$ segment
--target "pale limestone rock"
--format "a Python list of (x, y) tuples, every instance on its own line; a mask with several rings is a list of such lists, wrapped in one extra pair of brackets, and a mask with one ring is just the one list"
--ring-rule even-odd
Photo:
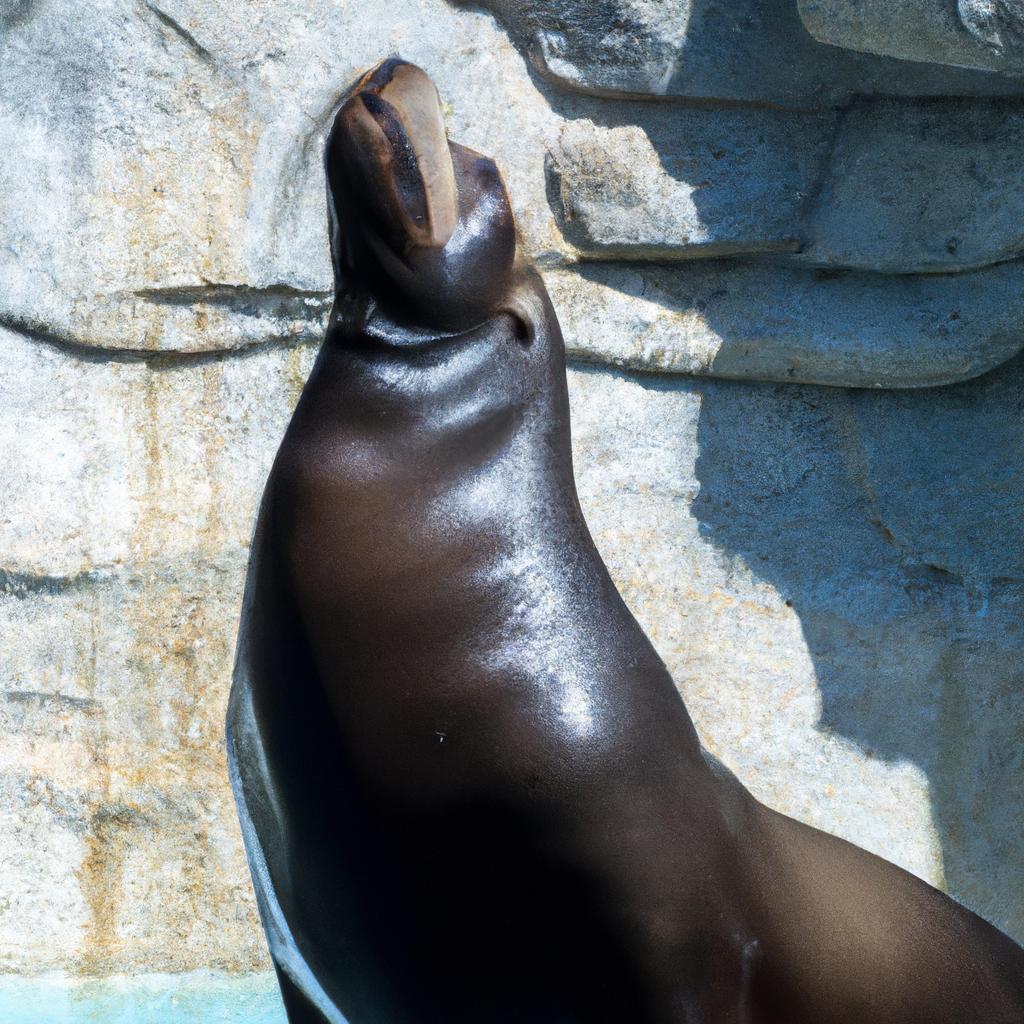
[(11, 974), (66, 969), (81, 974), (207, 968), (250, 970), (266, 963), (230, 794), (224, 787), (223, 715), (246, 552), (242, 548), (208, 562), (200, 557), (156, 563), (88, 580), (10, 579), (0, 595), (0, 619), (20, 638), (14, 655), (0, 670), (0, 810), (4, 839), (0, 849), (0, 970)]
[(0, 411), (0, 450), (4, 452), (5, 478), (18, 481), (0, 494), (0, 568), (9, 574), (66, 579), (199, 554), (208, 557), (244, 549), (252, 529), (253, 503), (312, 360), (311, 347), (251, 350), (234, 359), (207, 357), (176, 363), (88, 359), (0, 329), (0, 384), (7, 398)]
[(800, 15), (809, 32), (817, 39), (830, 45), (912, 61), (1018, 73), (1024, 72), (1024, 4), (1019, 0), (958, 0), (954, 3), (931, 0), (826, 0), (799, 0)]
[(6, 650), (0, 664), (0, 810), (7, 839), (0, 847), (0, 971), (26, 973), (62, 967), (88, 972), (189, 969), (199, 965), (239, 970), (265, 963), (226, 776), (222, 725), (255, 501), (315, 351), (311, 347), (252, 350), (233, 358), (201, 357), (168, 361), (100, 360), (0, 331), (0, 379), (8, 399), (0, 411), (6, 486), (0, 500), (0, 617)]
[(562, 231), (581, 253), (597, 258), (704, 258), (717, 256), (792, 252), (800, 247), (800, 215), (805, 197), (815, 188), (835, 117), (748, 110), (678, 110), (658, 105), (631, 114), (642, 117), (641, 123), (604, 128), (585, 118), (565, 122), (553, 152), (550, 170)]
[[(429, 0), (406, 6), (398, 22), (368, 9), (283, 1), (254, 8), (167, 0), (162, 7), (108, 0), (91, 10), (87, 29), (62, 39), (63, 5), (56, 0), (20, 15), (5, 39), (3, 134), (16, 142), (0, 151), (8, 194), (0, 219), (8, 245), (0, 249), (0, 322), (45, 341), (133, 351), (223, 351), (255, 345), (313, 343), (322, 330), (331, 294), (320, 159), (324, 133), (344, 83), (382, 54), (398, 49), (433, 73), (448, 100), (452, 135), (496, 156), (512, 192), (528, 251), (551, 268), (582, 257), (673, 257), (790, 253), (792, 260), (873, 270), (965, 269), (1013, 255), (1019, 239), (1015, 163), (1019, 116), (1014, 109), (987, 102), (857, 106), (843, 121), (829, 174), (824, 172), (836, 115), (702, 107), (697, 109), (584, 100), (548, 107), (516, 51), (489, 18)], [(813, 364), (821, 342), (801, 343), (771, 363), (693, 359), (693, 350), (742, 352), (749, 332), (730, 338), (714, 328), (673, 352), (671, 332), (657, 344), (666, 354), (645, 365), (757, 379), (798, 358), (800, 379), (902, 386), (958, 379), (945, 369), (914, 376), (860, 354), (878, 349), (872, 338), (854, 337), (851, 352)], [(774, 290), (775, 315), (809, 338), (819, 332), (813, 309), (792, 298), (815, 290), (809, 278), (790, 292)], [(990, 366), (991, 335), (961, 332), (966, 373)], [(652, 342), (639, 317), (616, 318), (635, 327), (615, 348), (648, 349)], [(912, 366), (930, 362), (933, 346), (905, 338), (896, 347)], [(903, 282), (892, 281), (879, 309), (904, 309)], [(53, 50), (55, 71), (36, 82), (34, 55)], [(878, 188), (858, 190), (846, 174), (855, 162)], [(666, 11), (653, 4), (630, 10), (654, 24)], [(658, 319), (676, 322), (676, 300), (669, 295)], [(651, 30), (667, 43), (681, 40), (677, 27)], [(966, 112), (973, 116), (945, 133), (945, 125)], [(587, 316), (588, 308), (564, 309), (570, 319)], [(954, 308), (959, 284), (949, 283), (948, 303)], [(836, 370), (848, 362), (855, 370), (847, 380)], [(574, 294), (587, 294), (586, 270)]]
[(404, 6), (400, 20), (385, 7), (279, 0), (272, 3), (99, 0), (86, 11), (70, 0), (52, 0), (20, 8), (0, 38), (0, 175), (5, 191), (0, 218), (0, 324), (90, 346), (145, 351), (206, 351), (314, 338), (322, 329), (331, 286), (322, 165), (323, 140), (341, 92), (360, 71), (397, 49), (431, 73), (451, 105), (451, 133), (465, 143), (498, 155), (534, 252), (560, 244), (544, 195), (544, 137), (556, 118), (531, 83), (522, 59), (487, 16), (459, 14), (440, 0), (421, 0)]
[(1024, 251), (1024, 188), (1019, 171), (1024, 142), (1024, 109), (1017, 102), (959, 99), (861, 101), (842, 112), (819, 115), (744, 109), (676, 109), (660, 104), (624, 111), (621, 104), (604, 104), (624, 122), (607, 128), (585, 117), (566, 122), (552, 153), (550, 190), (565, 238), (587, 259), (687, 259), (731, 255), (793, 254), (793, 263), (852, 268), (895, 274), (962, 271), (1010, 259)]
[(920, 387), (968, 380), (1000, 365), (1024, 348), (1024, 261), (1006, 263), (969, 274), (947, 276), (809, 272), (759, 262), (695, 261), (671, 266), (594, 263), (571, 270), (550, 270), (545, 275), (571, 354), (585, 360), (650, 371), (769, 381), (795, 381), (872, 388)]

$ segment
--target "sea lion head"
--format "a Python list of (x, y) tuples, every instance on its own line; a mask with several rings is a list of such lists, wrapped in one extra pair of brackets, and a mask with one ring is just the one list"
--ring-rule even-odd
[(418, 67), (395, 56), (379, 64), (355, 82), (338, 111), (326, 147), (326, 165), (333, 259), (338, 295), (372, 297), (393, 320), (444, 331), (462, 331), (480, 324), (503, 304), (512, 286), (516, 256), (516, 227), (505, 187), (494, 160), (447, 139), (440, 99), (432, 80)]

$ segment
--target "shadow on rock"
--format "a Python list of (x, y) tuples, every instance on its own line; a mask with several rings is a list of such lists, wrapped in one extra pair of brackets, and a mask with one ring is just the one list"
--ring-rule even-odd
[(1013, 935), (1024, 935), (1024, 853), (1019, 824), (1024, 816), (1024, 666), (1021, 661), (1024, 584), (1024, 359), (1018, 358), (986, 377), (952, 387), (912, 391), (863, 391), (791, 385), (733, 385), (719, 382), (703, 388), (696, 473), (701, 488), (692, 506), (703, 536), (727, 557), (740, 559), (757, 577), (771, 584), (798, 614), (823, 702), (818, 728), (849, 738), (871, 757), (914, 763), (927, 775), (949, 892)]

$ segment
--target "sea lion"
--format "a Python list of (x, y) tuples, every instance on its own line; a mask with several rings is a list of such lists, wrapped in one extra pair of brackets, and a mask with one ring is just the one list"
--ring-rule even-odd
[(1024, 1018), (1024, 951), (982, 919), (892, 864), (765, 808), (704, 753), (680, 695), (658, 655), (622, 601), (592, 542), (574, 489), (563, 342), (542, 281), (521, 256), (505, 189), (494, 161), (447, 140), (437, 92), (421, 69), (391, 58), (358, 81), (337, 114), (326, 157), (338, 293), (327, 336), (270, 473), (254, 538), (228, 718), (229, 766), (263, 920), (292, 1024), (679, 1024), (1019, 1024)]

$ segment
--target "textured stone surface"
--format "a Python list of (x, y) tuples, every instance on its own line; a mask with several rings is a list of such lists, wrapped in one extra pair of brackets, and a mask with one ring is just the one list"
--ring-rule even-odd
[(728, 4), (658, 0), (637, 3), (626, 0), (485, 0), (540, 70), (559, 87), (605, 95), (650, 95), (778, 104), (800, 108), (830, 106), (848, 101), (854, 94), (935, 95), (981, 95), (1020, 94), (1023, 83), (991, 74), (933, 65), (913, 65), (821, 44), (804, 30), (795, 4), (788, 0), (737, 0)]
[(261, 487), (273, 452), (261, 450), (266, 440), (280, 435), (311, 363), (313, 349), (308, 346), (251, 351), (237, 359), (209, 358), (157, 362), (88, 359), (0, 330), (0, 382), (7, 399), (0, 411), (0, 435), (7, 477), (19, 484), (5, 489), (0, 520), (0, 547), (6, 572), (69, 579), (86, 572), (115, 571), (126, 565), (222, 552), (227, 543), (238, 552), (246, 546), (252, 526), (252, 499)]
[(540, 250), (552, 219), (543, 198), (543, 145), (494, 144), (507, 133), (534, 138), (552, 114), (528, 81), (520, 57), (486, 17), (463, 17), (439, 0), (406, 4), (400, 21), (379, 6), (276, 0), (274, 4), (98, 1), (86, 13), (70, 0), (51, 0), (23, 8), (0, 35), (0, 175), (5, 192), (0, 221), (0, 325), (28, 327), (83, 344), (132, 350), (207, 350), (314, 337), (322, 324), (330, 283), (322, 168), (322, 138), (339, 94), (359, 71), (397, 48), (432, 72), (444, 93), (457, 101), (451, 127), (468, 144), (500, 153), (524, 226)]
[[(0, 150), (7, 197), (0, 215), (0, 323), (50, 343), (126, 350), (200, 352), (315, 341), (329, 304), (330, 274), (325, 242), (320, 145), (339, 92), (360, 68), (397, 47), (432, 73), (448, 99), (452, 134), (497, 157), (511, 188), (528, 249), (547, 267), (568, 266), (578, 259), (704, 258), (732, 254), (893, 273), (976, 268), (1020, 252), (1021, 192), (1016, 167), (1023, 118), (1015, 101), (860, 101), (847, 111), (810, 114), (707, 104), (694, 108), (576, 98), (546, 101), (517, 51), (489, 17), (428, 0), (404, 6), (401, 18), (373, 9), (279, 0), (271, 5), (103, 2), (92, 7), (83, 28), (64, 40), (65, 2), (52, 0), (19, 13), (2, 41), (0, 135), (12, 143)], [(931, 365), (936, 344), (928, 314), (872, 361), (874, 338), (854, 337), (849, 353), (834, 352), (860, 325), (837, 323), (837, 343), (822, 344), (816, 308), (801, 299), (816, 286), (810, 277), (772, 292), (773, 313), (796, 335), (795, 349), (769, 361), (693, 358), (723, 348), (722, 331), (712, 324), (674, 349), (675, 330), (658, 342), (665, 355), (636, 365), (757, 379), (799, 360), (799, 378), (833, 383), (907, 385), (958, 379), (945, 365), (915, 378), (907, 367)], [(961, 365), (972, 373), (991, 365), (992, 323), (1016, 314), (1014, 302), (960, 323)], [(879, 278), (877, 330), (900, 329), (907, 306), (904, 282)], [(658, 28), (670, 8), (657, 4), (630, 8), (667, 45), (682, 45), (697, 23)], [(679, 309), (683, 286), (657, 291), (666, 301), (656, 320), (701, 324), (701, 308)], [(616, 318), (634, 332), (614, 339), (615, 351), (651, 348), (643, 315)], [(576, 289), (561, 289), (566, 316), (579, 321), (589, 307), (565, 308), (567, 296), (588, 294), (585, 268)], [(577, 331), (577, 346), (602, 358), (610, 343)], [(962, 285), (949, 281), (935, 303), (955, 309)], [(741, 352), (751, 332), (743, 327), (724, 347)], [(50, 74), (36, 74), (39, 54), (52, 56)], [(805, 34), (796, 21), (786, 30), (794, 47)], [(885, 373), (890, 349), (906, 353)], [(998, 351), (1015, 350), (1001, 334)], [(614, 46), (633, 45), (625, 32)]]
[(25, 972), (73, 966), (82, 971), (179, 970), (199, 965), (236, 970), (265, 962), (225, 775), (223, 717), (254, 508), (273, 453), (310, 365), (312, 348), (253, 350), (232, 359), (209, 357), (169, 363), (89, 359), (0, 330), (0, 380), (7, 399), (0, 412), (5, 488), (0, 500), (0, 601), (4, 654), (0, 662), (0, 810), (7, 839), (0, 846), (0, 972)]
[(834, 115), (811, 116), (753, 110), (678, 110), (654, 106), (641, 123), (602, 127), (582, 117), (565, 123), (549, 166), (561, 226), (567, 239), (585, 254), (601, 258), (689, 258), (791, 252), (800, 248), (800, 214), (804, 197), (814, 188), (833, 128)]
[(820, 41), (835, 46), (914, 61), (1014, 72), (1024, 72), (1024, 7), (1019, 0), (960, 0), (938, 3), (933, 0), (858, 0), (857, 4), (842, 0), (799, 0), (800, 15), (809, 32)]
[(1024, 262), (1006, 263), (973, 273), (952, 276), (813, 273), (757, 262), (707, 261), (669, 267), (596, 262), (573, 270), (550, 270), (546, 275), (571, 354), (589, 360), (642, 370), (770, 381), (799, 381), (859, 387), (907, 387), (943, 384), (969, 379), (995, 367), (1019, 352), (1024, 344)]
[(1024, 142), (1024, 106), (1020, 102), (945, 98), (940, 100), (859, 100), (843, 111), (819, 115), (730, 108), (675, 109), (657, 104), (640, 111), (609, 102), (599, 113), (620, 124), (605, 128), (582, 116), (564, 124), (550, 163), (554, 203), (565, 238), (586, 258), (688, 259), (726, 255), (794, 254), (794, 263), (853, 268), (896, 274), (968, 270), (1012, 258), (1024, 252), (1024, 190), (1019, 168)]
[(1024, 107), (1017, 102), (956, 100), (918, 102), (877, 100), (856, 103), (844, 116), (832, 147), (830, 160), (804, 228), (807, 243), (800, 259), (814, 263), (898, 273), (964, 270), (1014, 258), (1024, 253), (1024, 181), (1020, 172), (1024, 140)]
[(1024, 806), (1024, 688), (1021, 684), (1024, 490), (1020, 481), (1024, 436), (1020, 399), (1024, 363), (1019, 359), (987, 378), (952, 388), (899, 393), (707, 381), (670, 387), (656, 377), (615, 377), (595, 368), (571, 375), (577, 473), (584, 510), (618, 585), (674, 673), (704, 741), (768, 803), (883, 854), (943, 887), (1013, 934), (1024, 937), (1023, 851), (1018, 829)]
[(217, 61), (189, 32), (154, 5), (101, 0), (83, 18), (65, 3), (30, 4), (4, 33), (0, 66), (0, 136), (10, 143), (0, 150), (0, 175), (6, 183), (0, 259), (0, 321), (37, 324), (86, 343), (137, 349), (194, 348), (196, 334), (225, 348), (304, 331), (307, 301), (322, 304), (322, 296), (309, 295), (324, 279), (276, 249), (271, 224), (254, 214), (248, 200), (255, 181), (268, 176), (283, 154), (261, 152), (260, 115), (242, 72)]
[(22, 973), (61, 969), (104, 974), (145, 968), (172, 971), (207, 966), (237, 971), (263, 965), (264, 957), (243, 857), (236, 841), (233, 802), (224, 788), (223, 728), (224, 679), (230, 672), (243, 552), (212, 566), (199, 560), (147, 566), (106, 579), (7, 581), (0, 603), (4, 628), (18, 637), (16, 648), (2, 668), (0, 702), (0, 816), (5, 838), (0, 856), (0, 971)]
[[(768, 802), (905, 864), (1022, 938), (1022, 578), (1022, 282), (1019, 101), (1020, 79), (856, 55), (809, 39), (792, 4), (501, 3), (490, 13), (437, 0), (381, 3), (96, 0), (90, 3), (0, 3), (0, 467), (0, 972), (102, 974), (267, 967), (222, 764), (222, 721), (254, 503), (316, 348), (331, 293), (319, 152), (339, 93), (358, 71), (394, 50), (423, 65), (440, 85), (453, 137), (496, 156), (511, 189), (526, 248), (541, 262), (577, 362), (570, 376), (581, 499), (614, 574), (681, 684), (706, 742)], [(92, 1001), (109, 1020), (141, 1003), (104, 994)], [(976, 378), (947, 389), (891, 391)], [(584, 93), (644, 94), (641, 100), (608, 99)]]

